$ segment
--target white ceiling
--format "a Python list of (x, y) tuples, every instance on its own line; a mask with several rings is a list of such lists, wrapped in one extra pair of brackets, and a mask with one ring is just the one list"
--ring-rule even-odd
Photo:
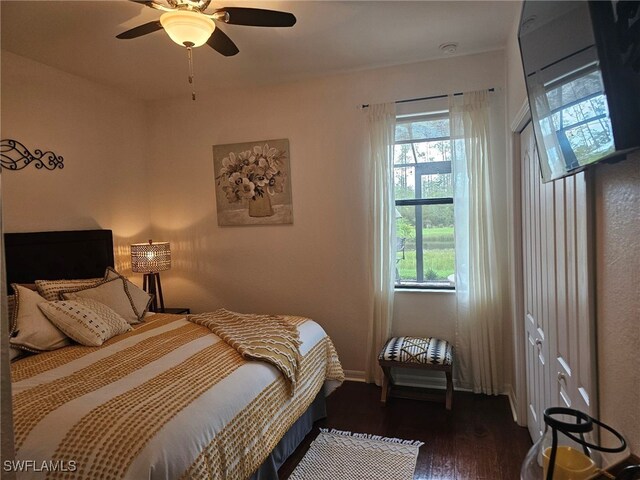
[[(243, 87), (292, 81), (328, 74), (422, 61), (447, 56), (438, 49), (442, 43), (457, 42), (459, 46), (456, 56), (504, 48), (507, 38), (520, 9), (520, 1), (222, 1), (214, 0), (207, 11), (224, 6), (244, 6), (289, 11), (298, 18), (293, 28), (261, 28), (222, 24), (221, 28), (238, 46), (240, 53), (233, 57), (224, 57), (205, 45), (194, 51), (196, 90), (218, 87)], [(119, 40), (114, 37), (122, 31), (159, 18), (160, 11), (126, 1), (15, 1), (1, 0), (1, 45), (3, 49), (124, 91), (138, 98), (151, 100), (182, 95), (189, 90), (187, 82), (188, 67), (185, 49), (173, 43), (162, 30), (133, 40)]]

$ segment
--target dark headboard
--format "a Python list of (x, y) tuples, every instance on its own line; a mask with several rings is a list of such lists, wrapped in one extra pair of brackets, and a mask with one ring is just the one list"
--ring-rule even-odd
[(39, 278), (44, 280), (98, 278), (104, 275), (106, 267), (114, 265), (114, 256), (112, 230), (83, 230), (78, 231), (43, 232), (25, 233), (6, 233), (4, 237), (5, 241), (5, 249), (7, 280), (8, 287), (12, 283), (32, 283)]

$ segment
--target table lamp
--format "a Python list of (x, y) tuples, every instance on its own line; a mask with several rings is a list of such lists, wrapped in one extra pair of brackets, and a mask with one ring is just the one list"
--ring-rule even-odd
[[(154, 242), (150, 240), (146, 243), (131, 244), (131, 257), (132, 271), (138, 273), (144, 273), (143, 284), (143, 289), (153, 296), (151, 310), (164, 312), (164, 304), (159, 272), (167, 270), (171, 268), (171, 254), (169, 242)], [(158, 311), (158, 300), (160, 309)]]

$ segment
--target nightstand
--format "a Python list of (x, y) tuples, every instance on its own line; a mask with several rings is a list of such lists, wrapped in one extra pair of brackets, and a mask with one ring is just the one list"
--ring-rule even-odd
[(155, 312), (158, 313), (179, 314), (190, 314), (190, 308), (182, 307), (179, 307), (175, 308), (166, 308), (162, 311)]

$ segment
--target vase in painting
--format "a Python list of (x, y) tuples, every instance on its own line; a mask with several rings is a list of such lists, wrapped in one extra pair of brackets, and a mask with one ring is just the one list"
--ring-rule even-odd
[(253, 198), (249, 200), (249, 210), (248, 212), (250, 217), (267, 217), (272, 216), (274, 213), (271, 203), (270, 196), (266, 193), (261, 196), (257, 195)]

